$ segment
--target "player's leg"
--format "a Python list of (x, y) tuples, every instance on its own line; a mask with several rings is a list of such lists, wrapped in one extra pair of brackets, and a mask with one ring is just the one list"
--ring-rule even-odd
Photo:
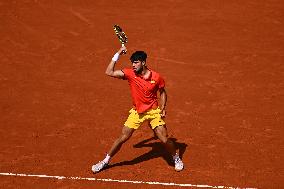
[(156, 134), (156, 135), (160, 141), (164, 144), (167, 150), (172, 156), (176, 155), (176, 149), (174, 144), (172, 140), (168, 139), (167, 129), (166, 129), (165, 125), (161, 125), (163, 126), (159, 126), (155, 127), (154, 131)]
[(131, 136), (135, 130), (139, 128), (139, 127), (143, 121), (144, 120), (141, 120), (139, 115), (136, 110), (132, 109), (128, 112), (130, 113), (123, 127), (121, 135), (116, 139), (108, 153), (105, 159), (104, 158), (105, 162), (108, 162), (110, 159), (112, 157), (119, 151), (123, 143), (127, 141)]
[(158, 139), (162, 140), (161, 141), (165, 146), (168, 152), (172, 155), (176, 155), (176, 149), (174, 144), (168, 137), (167, 129), (165, 121), (163, 120), (160, 113), (161, 113), (161, 111), (158, 107), (157, 109), (151, 110), (148, 112), (147, 113), (148, 117), (150, 121), (150, 124), (154, 132)]
[(135, 130), (139, 128), (139, 127), (143, 121), (142, 119), (141, 121), (139, 115), (136, 110), (132, 109), (128, 112), (130, 113), (127, 120), (126, 121), (123, 128), (122, 127), (122, 132), (119, 137), (115, 140), (111, 148), (106, 156), (103, 161), (101, 161), (98, 163), (92, 166), (92, 171), (95, 173), (99, 172), (101, 170), (108, 165), (109, 162), (111, 158), (112, 157), (118, 152), (123, 144), (124, 143), (129, 139)]
[[(155, 131), (153, 130), (155, 129), (152, 129), (153, 135), (153, 139), (156, 139), (154, 140), (158, 139), (158, 138)], [(149, 128), (153, 128), (152, 127), (149, 121), (147, 123), (149, 127)]]
[(125, 143), (132, 135), (135, 130), (135, 129), (124, 126), (122, 130), (122, 132), (120, 136), (116, 139), (108, 153), (109, 156), (112, 157), (119, 151), (123, 143)]
[(163, 126), (156, 126), (154, 130), (157, 136), (164, 145), (167, 151), (172, 155), (174, 163), (175, 163), (175, 170), (177, 171), (181, 171), (184, 167), (182, 160), (180, 158), (178, 153), (176, 152), (176, 148), (174, 142), (168, 138), (167, 130), (165, 126), (166, 125), (161, 125)]
[(95, 174), (96, 173), (100, 171), (107, 166), (111, 158), (112, 157), (118, 152), (123, 144), (124, 143), (129, 139), (135, 130), (135, 129), (124, 126), (122, 129), (122, 132), (118, 138), (116, 139), (108, 153), (104, 159), (105, 160), (103, 160), (92, 166), (92, 170)]

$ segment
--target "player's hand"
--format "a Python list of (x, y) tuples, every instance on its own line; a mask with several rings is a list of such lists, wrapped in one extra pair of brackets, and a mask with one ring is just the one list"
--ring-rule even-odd
[(123, 46), (119, 49), (118, 53), (121, 54), (119, 55), (126, 54), (127, 50), (128, 49), (124, 46)]
[(161, 110), (161, 114), (160, 114), (162, 118), (166, 117), (166, 111), (167, 110), (163, 109)]

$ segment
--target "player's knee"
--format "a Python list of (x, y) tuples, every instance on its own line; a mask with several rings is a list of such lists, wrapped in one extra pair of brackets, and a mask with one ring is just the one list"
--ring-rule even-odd
[(166, 130), (163, 129), (165, 128), (159, 127), (161, 128), (157, 128), (155, 131), (156, 134), (160, 141), (165, 144), (167, 143), (168, 137)]
[(168, 140), (169, 139), (165, 136), (159, 136), (159, 140), (163, 143), (166, 144)]

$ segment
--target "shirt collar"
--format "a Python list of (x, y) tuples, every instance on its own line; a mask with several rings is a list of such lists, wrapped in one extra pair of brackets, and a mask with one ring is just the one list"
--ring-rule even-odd
[(149, 77), (146, 79), (144, 79), (145, 78), (141, 75), (136, 75), (135, 73), (135, 75), (147, 81), (150, 81), (152, 78), (152, 73), (151, 69), (147, 68), (150, 72)]

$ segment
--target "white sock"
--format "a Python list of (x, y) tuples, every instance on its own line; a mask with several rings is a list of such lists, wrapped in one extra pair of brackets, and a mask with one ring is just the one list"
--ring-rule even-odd
[(103, 161), (108, 164), (110, 160), (111, 157), (107, 154), (104, 160)]

